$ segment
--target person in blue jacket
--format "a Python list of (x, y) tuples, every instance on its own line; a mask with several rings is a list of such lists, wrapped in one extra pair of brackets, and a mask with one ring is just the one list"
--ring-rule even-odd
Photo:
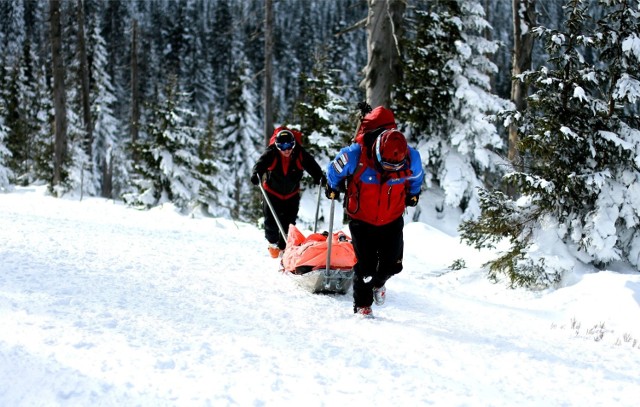
[[(344, 201), (345, 210), (349, 218), (349, 226), (357, 260), (353, 285), (354, 312), (367, 317), (372, 317), (371, 305), (375, 302), (377, 306), (384, 304), (386, 293), (385, 283), (388, 279), (402, 270), (403, 248), (403, 214), (407, 206), (417, 206), (424, 176), (420, 154), (417, 150), (408, 146), (404, 135), (396, 129), (394, 120), (393, 124), (364, 133), (359, 133), (354, 143), (342, 149), (337, 156), (329, 165), (327, 171), (326, 196), (331, 199), (338, 199), (341, 186), (346, 179), (346, 189)], [(390, 115), (388, 110), (381, 114)], [(380, 113), (376, 111), (377, 107), (371, 114)]]

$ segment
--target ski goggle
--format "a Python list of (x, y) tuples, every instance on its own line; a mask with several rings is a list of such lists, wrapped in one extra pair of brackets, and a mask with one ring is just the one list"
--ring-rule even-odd
[(293, 148), (295, 145), (295, 141), (290, 141), (292, 142), (288, 142), (276, 143), (276, 147), (281, 151), (287, 151), (293, 149)]
[(379, 157), (379, 162), (381, 166), (385, 171), (389, 171), (393, 172), (398, 171), (405, 165), (405, 160), (400, 161), (402, 162), (394, 163), (380, 160), (380, 158)]

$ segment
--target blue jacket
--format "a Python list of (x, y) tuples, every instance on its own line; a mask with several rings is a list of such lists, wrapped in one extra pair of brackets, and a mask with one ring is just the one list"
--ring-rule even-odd
[(424, 175), (420, 154), (416, 150), (409, 146), (409, 158), (404, 168), (397, 172), (387, 172), (377, 167), (374, 161), (363, 149), (362, 144), (355, 143), (342, 149), (337, 156), (329, 165), (327, 171), (327, 184), (336, 191), (343, 180), (347, 179), (347, 188), (345, 196), (345, 207), (349, 216), (374, 225), (382, 225), (392, 222), (402, 215), (406, 207), (406, 196), (420, 195)]

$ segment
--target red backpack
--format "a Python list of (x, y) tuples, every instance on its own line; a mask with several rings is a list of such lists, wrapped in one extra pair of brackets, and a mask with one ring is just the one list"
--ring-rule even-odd
[(369, 147), (381, 132), (388, 129), (393, 129), (397, 127), (394, 116), (392, 111), (382, 106), (378, 106), (365, 115), (362, 119), (354, 140), (356, 142), (364, 146)]

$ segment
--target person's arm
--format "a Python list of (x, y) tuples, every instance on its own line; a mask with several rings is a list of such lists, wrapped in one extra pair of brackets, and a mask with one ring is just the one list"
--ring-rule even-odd
[(420, 155), (418, 151), (411, 147), (409, 148), (410, 154), (410, 158), (412, 175), (407, 179), (408, 183), (408, 194), (412, 196), (416, 196), (420, 194), (423, 181), (425, 176), (422, 164)]
[(273, 161), (273, 149), (269, 147), (263, 153), (259, 158), (253, 167), (252, 173), (256, 173), (262, 176), (267, 170)]
[(314, 184), (320, 184), (324, 176), (324, 174), (320, 166), (311, 154), (305, 149), (301, 147), (302, 161), (302, 165), (305, 171), (309, 173), (314, 180)]
[(332, 189), (337, 191), (340, 184), (344, 179), (355, 172), (360, 158), (361, 148), (359, 144), (356, 143), (342, 149), (341, 150), (334, 160), (329, 163), (327, 170), (327, 186)]
[(273, 148), (268, 147), (266, 151), (262, 154), (254, 165), (252, 170), (251, 181), (254, 185), (258, 185), (262, 179), (263, 176), (273, 161)]

